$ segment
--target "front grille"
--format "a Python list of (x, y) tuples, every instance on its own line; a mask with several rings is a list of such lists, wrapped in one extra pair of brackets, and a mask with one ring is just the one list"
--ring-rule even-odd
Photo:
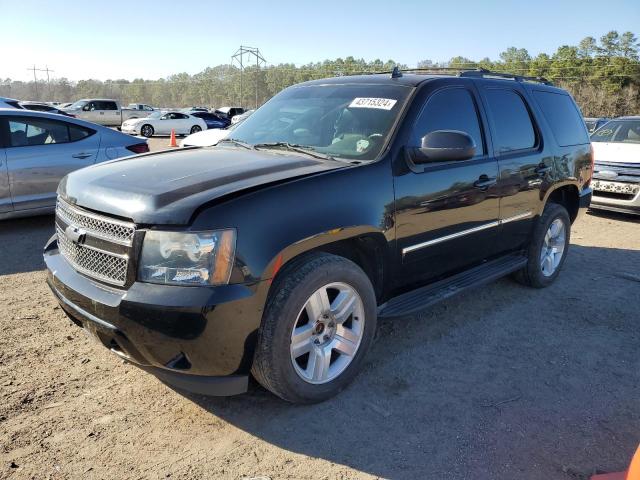
[(131, 245), (135, 231), (134, 224), (98, 215), (92, 213), (72, 206), (60, 199), (58, 199), (56, 207), (56, 215), (62, 219), (69, 225), (82, 228), (95, 236), (108, 240), (127, 245)]
[[(135, 230), (134, 224), (96, 214), (70, 205), (59, 198), (56, 209), (56, 227), (59, 251), (74, 269), (83, 274), (101, 281), (118, 286), (124, 286), (127, 281), (129, 261)], [(69, 236), (75, 237), (73, 241)]]
[(636, 163), (610, 162), (599, 161), (595, 163), (593, 179), (611, 180), (610, 181), (634, 183), (640, 183), (640, 164)]
[(58, 242), (58, 246), (61, 253), (70, 264), (78, 271), (94, 278), (121, 286), (125, 285), (128, 265), (128, 260), (126, 256), (117, 255), (89, 247), (77, 244), (68, 239), (63, 231), (57, 226)]

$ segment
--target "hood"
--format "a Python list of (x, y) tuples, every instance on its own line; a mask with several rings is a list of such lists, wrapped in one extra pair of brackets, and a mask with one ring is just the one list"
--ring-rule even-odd
[(228, 194), (301, 176), (346, 167), (343, 163), (280, 152), (250, 150), (238, 147), (227, 146), (203, 149), (187, 149), (136, 156), (95, 165), (71, 173), (62, 180), (57, 193), (70, 203), (93, 210), (129, 219), (142, 224), (188, 224), (197, 207)]
[(640, 164), (640, 144), (613, 142), (592, 142), (595, 162), (608, 162), (631, 163), (635, 163)]

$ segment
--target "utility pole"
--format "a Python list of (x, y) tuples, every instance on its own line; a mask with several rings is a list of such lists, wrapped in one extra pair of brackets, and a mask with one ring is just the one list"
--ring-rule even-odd
[(29, 68), (26, 70), (32, 70), (33, 72), (34, 80), (35, 92), (36, 98), (37, 100), (38, 94), (37, 81), (36, 72), (37, 70), (35, 64), (34, 64), (33, 68)]
[(237, 63), (240, 67), (240, 104), (244, 107), (243, 76), (246, 56), (246, 62), (248, 65), (252, 57), (254, 57), (256, 62), (255, 95), (255, 108), (258, 107), (258, 77), (260, 66), (267, 64), (258, 47), (239, 46), (241, 47), (231, 56), (231, 64)]
[(50, 97), (51, 93), (50, 78), (49, 73), (51, 72), (53, 73), (54, 71), (48, 68), (48, 64), (45, 69), (37, 68), (35, 64), (34, 64), (32, 68), (27, 68), (27, 70), (33, 71), (35, 91), (35, 94), (37, 98), (38, 96), (38, 88), (36, 72), (38, 71), (41, 72), (46, 72), (47, 78), (47, 85)]

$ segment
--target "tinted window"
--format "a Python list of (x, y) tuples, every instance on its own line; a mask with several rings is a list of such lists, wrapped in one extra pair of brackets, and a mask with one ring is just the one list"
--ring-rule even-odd
[(75, 141), (80, 140), (89, 136), (95, 133), (95, 131), (81, 126), (75, 125), (68, 125), (69, 129), (70, 141)]
[(30, 146), (34, 146), (69, 142), (69, 132), (66, 124), (64, 123), (47, 119), (33, 118), (12, 118), (8, 121), (10, 145), (13, 147)]
[(117, 104), (114, 102), (100, 102), (103, 104), (103, 108), (101, 109), (108, 110), (117, 110)]
[(502, 89), (487, 89), (485, 92), (494, 135), (494, 147), (497, 154), (504, 153), (511, 151), (532, 148), (536, 142), (534, 130), (529, 113), (521, 96), (514, 91)]
[(640, 120), (614, 120), (607, 123), (594, 132), (591, 136), (591, 141), (596, 142), (634, 143), (640, 143)]
[(533, 94), (540, 107), (545, 118), (551, 127), (555, 138), (560, 146), (565, 146), (589, 143), (589, 139), (580, 113), (569, 95), (543, 91), (534, 91)]
[(51, 107), (47, 105), (31, 104), (26, 104), (22, 106), (26, 109), (37, 111), (52, 111), (57, 110), (53, 107)]
[(481, 155), (485, 153), (483, 140), (476, 107), (472, 95), (468, 90), (461, 88), (451, 88), (437, 92), (429, 98), (416, 123), (410, 141), (410, 147), (420, 147), (422, 137), (431, 132), (438, 130), (457, 130), (469, 134), (473, 139), (476, 145), (476, 154)]

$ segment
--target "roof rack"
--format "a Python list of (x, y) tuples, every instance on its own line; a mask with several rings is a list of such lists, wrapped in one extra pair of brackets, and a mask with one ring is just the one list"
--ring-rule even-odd
[(554, 84), (543, 77), (524, 76), (500, 72), (495, 72), (481, 68), (478, 69), (466, 70), (460, 72), (457, 76), (464, 77), (474, 77), (497, 78), (509, 79), (520, 82), (530, 82), (539, 83), (552, 86)]
[(417, 72), (418, 73), (445, 74), (451, 72), (456, 72), (458, 77), (476, 77), (497, 78), (508, 79), (520, 82), (533, 82), (553, 86), (552, 82), (543, 77), (524, 76), (508, 73), (491, 71), (483, 68), (468, 68), (446, 67), (413, 68), (405, 69), (401, 69), (394, 67), (393, 71), (377, 72), (381, 74), (391, 74), (393, 78), (398, 78), (402, 76), (402, 72), (407, 73)]

